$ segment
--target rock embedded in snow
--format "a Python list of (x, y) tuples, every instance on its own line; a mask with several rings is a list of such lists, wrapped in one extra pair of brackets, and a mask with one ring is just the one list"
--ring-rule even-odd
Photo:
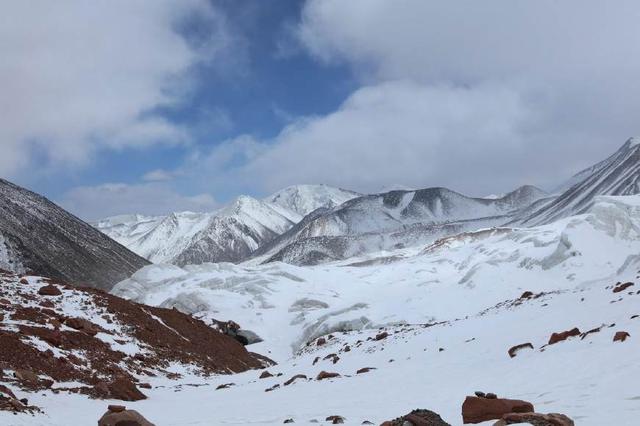
[(624, 342), (628, 337), (629, 339), (630, 335), (628, 332), (624, 331), (619, 331), (615, 333), (613, 340), (614, 342), (618, 341), (620, 342)]
[(634, 283), (630, 282), (625, 282), (627, 283), (620, 283), (616, 285), (612, 291), (614, 293), (618, 293), (623, 291), (632, 286), (634, 286)]
[(580, 330), (576, 327), (573, 328), (573, 329), (561, 332), (557, 332), (553, 333), (549, 339), (548, 344), (551, 345), (565, 340), (571, 337), (579, 336), (581, 334)]
[(533, 405), (527, 401), (499, 398), (482, 398), (474, 396), (467, 396), (462, 406), (462, 411), (463, 423), (479, 423), (490, 420), (500, 420), (505, 414), (512, 413), (529, 413), (535, 411)]
[(508, 353), (511, 358), (514, 358), (517, 354), (520, 351), (524, 349), (532, 349), (534, 348), (532, 344), (528, 342), (528, 343), (519, 344), (512, 347), (508, 350)]
[(316, 380), (320, 381), (321, 380), (327, 379), (340, 377), (340, 373), (322, 371), (316, 376)]
[(525, 423), (537, 426), (573, 426), (575, 425), (574, 421), (565, 415), (556, 413), (545, 414), (535, 413), (510, 413), (504, 415), (501, 420), (495, 423), (494, 426), (500, 426), (512, 424), (525, 424)]
[(424, 409), (417, 409), (406, 415), (390, 421), (383, 422), (380, 426), (408, 426), (406, 425), (415, 426), (451, 426), (450, 424), (443, 420), (440, 415), (432, 411)]

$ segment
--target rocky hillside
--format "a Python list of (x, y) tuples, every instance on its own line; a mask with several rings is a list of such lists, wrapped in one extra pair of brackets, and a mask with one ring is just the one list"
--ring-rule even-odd
[[(221, 332), (228, 329), (223, 323), (214, 328), (179, 311), (141, 305), (89, 288), (77, 288), (51, 279), (34, 276), (19, 276), (7, 271), (0, 271), (0, 385), (0, 409), (2, 409), (2, 394), (27, 395), (35, 391), (86, 395), (91, 398), (114, 399), (133, 401), (146, 398), (145, 391), (161, 378), (175, 380), (185, 374), (207, 376), (213, 374), (236, 373), (272, 364), (267, 358), (248, 352), (242, 344)], [(3, 408), (15, 411), (38, 411), (38, 407), (26, 403), (12, 403)]]
[(640, 138), (631, 138), (625, 142), (621, 148), (608, 158), (578, 173), (563, 187), (564, 191), (555, 198), (524, 215), (520, 215), (514, 223), (519, 225), (532, 226), (551, 222), (558, 219), (586, 212), (598, 195), (632, 195), (640, 193)]
[(149, 262), (48, 200), (41, 196), (0, 178), (0, 267), (18, 273), (31, 273), (108, 290), (116, 283), (126, 278)]

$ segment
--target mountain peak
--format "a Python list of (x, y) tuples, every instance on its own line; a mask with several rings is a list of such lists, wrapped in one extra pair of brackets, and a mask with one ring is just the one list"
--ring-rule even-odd
[(303, 217), (315, 210), (322, 207), (333, 207), (361, 195), (355, 192), (330, 186), (325, 184), (303, 184), (286, 187), (263, 200), (297, 213)]

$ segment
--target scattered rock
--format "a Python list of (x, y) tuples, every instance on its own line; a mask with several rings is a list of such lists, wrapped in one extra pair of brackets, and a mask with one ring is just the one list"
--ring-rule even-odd
[(463, 423), (479, 423), (484, 421), (501, 419), (505, 414), (512, 413), (529, 413), (535, 411), (533, 405), (527, 401), (506, 399), (498, 398), (494, 399), (486, 398), (481, 398), (473, 396), (467, 396), (462, 406), (462, 411)]
[(520, 297), (520, 299), (528, 299), (534, 296), (533, 292), (529, 291), (525, 291)]
[(520, 350), (527, 348), (532, 349), (534, 348), (532, 344), (528, 342), (511, 347), (508, 351), (508, 353), (511, 358), (515, 357)]
[(377, 368), (371, 367), (365, 367), (358, 370), (357, 370), (356, 374), (361, 374), (369, 372), (376, 369)]
[(152, 389), (152, 385), (149, 383), (139, 383), (138, 386), (139, 388), (148, 389)]
[(385, 339), (389, 336), (388, 332), (385, 331), (385, 332), (380, 333), (375, 336), (375, 340), (377, 341)]
[(316, 380), (322, 380), (332, 378), (340, 377), (340, 374), (334, 372), (330, 372), (322, 371), (317, 375)]
[(344, 424), (345, 418), (341, 416), (337, 415), (331, 415), (333, 416), (328, 416), (325, 420), (332, 423), (333, 424)]
[(285, 422), (282, 422), (286, 424), (289, 423), (295, 423), (293, 419), (290, 418), (283, 421)]
[(128, 410), (122, 406), (118, 406), (110, 405), (107, 412), (99, 419), (98, 426), (154, 426), (154, 424), (145, 419), (140, 413), (134, 410)]
[(39, 295), (52, 296), (58, 296), (62, 294), (61, 290), (56, 286), (52, 284), (51, 284), (44, 286), (39, 289), (38, 292)]
[(266, 378), (273, 377), (273, 376), (270, 372), (265, 370), (260, 374), (259, 379), (264, 379)]
[(293, 383), (297, 380), (299, 379), (303, 379), (306, 380), (307, 378), (307, 376), (302, 374), (299, 374), (295, 375), (288, 380), (284, 382), (284, 386), (287, 386)]
[(236, 383), (224, 383), (226, 384), (222, 384), (216, 387), (216, 390), (226, 389), (231, 387), (236, 385), (234, 384)]
[(443, 420), (440, 415), (432, 411), (424, 409), (417, 409), (406, 415), (393, 420), (382, 423), (381, 426), (452, 426)]
[(4, 395), (5, 396), (10, 398), (17, 399), (14, 393), (9, 388), (5, 386), (0, 384), (0, 396)]
[(581, 334), (579, 329), (576, 327), (572, 329), (567, 331), (555, 333), (552, 334), (549, 340), (548, 344), (551, 345), (565, 340), (570, 337), (573, 337), (578, 336)]
[(621, 292), (628, 288), (635, 285), (631, 282), (627, 282), (622, 284), (621, 283), (617, 284), (613, 289), (612, 292), (615, 293)]
[(280, 387), (280, 384), (276, 384), (271, 387), (267, 389), (265, 389), (265, 392), (270, 392)]
[(619, 331), (615, 333), (613, 340), (614, 342), (618, 341), (623, 342), (631, 335), (628, 332), (624, 331)]

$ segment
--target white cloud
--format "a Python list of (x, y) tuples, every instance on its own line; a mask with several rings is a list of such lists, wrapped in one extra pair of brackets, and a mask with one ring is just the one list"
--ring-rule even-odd
[(176, 173), (168, 171), (161, 169), (157, 169), (146, 173), (143, 175), (142, 180), (148, 182), (155, 182), (170, 181), (175, 177)]
[(208, 194), (198, 194), (190, 196), (181, 195), (166, 185), (159, 183), (151, 183), (131, 185), (120, 183), (109, 183), (101, 185), (77, 187), (66, 193), (58, 203), (67, 210), (86, 220), (95, 220), (114, 215), (136, 213), (154, 215), (186, 210), (197, 211), (210, 211), (218, 206), (215, 200)]
[[(324, 182), (364, 191), (375, 190), (395, 181), (412, 186), (445, 186), (475, 194), (508, 190), (526, 182), (551, 187), (581, 168), (608, 155), (632, 135), (639, 133), (636, 111), (640, 110), (640, 32), (637, 31), (640, 3), (627, 0), (608, 4), (593, 0), (518, 2), (509, 0), (434, 2), (407, 0), (399, 4), (382, 0), (307, 0), (296, 32), (306, 51), (325, 64), (345, 63), (351, 67), (363, 84), (335, 112), (319, 117), (303, 117), (290, 124), (273, 140), (254, 142), (260, 149), (242, 167), (229, 167), (226, 182), (260, 185), (267, 191), (298, 182)], [(229, 151), (228, 145), (223, 153), (213, 152), (214, 159)]]
[[(152, 113), (155, 108), (172, 105), (182, 101), (190, 86), (189, 72), (194, 65), (204, 60), (212, 60), (230, 48), (234, 38), (229, 32), (224, 17), (205, 0), (187, 0), (176, 2), (167, 0), (149, 1), (110, 0), (53, 2), (44, 1), (16, 1), (5, 4), (0, 18), (0, 142), (3, 153), (0, 157), (0, 174), (13, 176), (37, 157), (39, 166), (48, 165), (67, 168), (85, 164), (100, 149), (120, 149), (124, 147), (145, 147), (160, 143), (168, 144), (185, 143), (188, 139), (185, 130)], [(196, 43), (187, 41), (175, 28), (192, 16), (207, 23), (210, 34)]]

